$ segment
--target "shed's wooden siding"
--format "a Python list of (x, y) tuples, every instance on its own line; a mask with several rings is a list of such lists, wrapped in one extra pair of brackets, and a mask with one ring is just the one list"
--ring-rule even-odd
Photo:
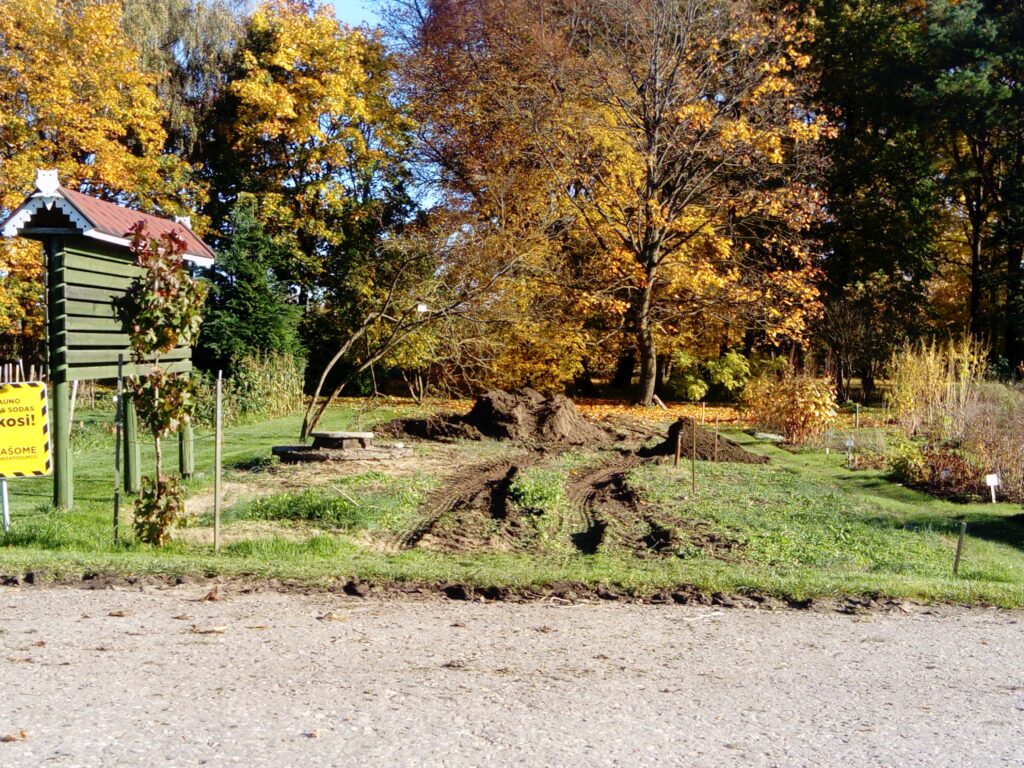
[[(51, 374), (57, 380), (72, 380), (111, 378), (117, 376), (117, 359), (119, 353), (124, 355), (126, 376), (145, 374), (149, 367), (132, 365), (128, 334), (116, 315), (115, 304), (142, 270), (132, 262), (130, 254), (116, 246), (107, 247), (81, 237), (67, 237), (62, 248), (50, 257), (55, 260), (49, 271), (49, 332), (54, 353)], [(191, 350), (187, 347), (179, 347), (160, 359), (168, 370), (179, 372), (191, 370)]]

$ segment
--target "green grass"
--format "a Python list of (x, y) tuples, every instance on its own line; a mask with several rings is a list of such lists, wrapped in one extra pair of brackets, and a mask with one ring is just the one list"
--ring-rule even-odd
[[(434, 479), (425, 475), (408, 478), (394, 479), (379, 471), (371, 471), (352, 477), (337, 479), (325, 487), (308, 488), (296, 493), (281, 493), (238, 504), (229, 509), (225, 519), (226, 523), (239, 520), (287, 520), (308, 522), (323, 527), (350, 532), (363, 530), (397, 532), (407, 529), (415, 521), (418, 510), (427, 493), (436, 486)], [(199, 519), (200, 524), (211, 524), (209, 516)]]
[[(340, 578), (426, 583), (457, 581), (479, 586), (538, 587), (563, 580), (645, 592), (689, 584), (708, 591), (765, 593), (794, 598), (872, 594), (904, 598), (1024, 606), (1024, 530), (1017, 505), (951, 504), (896, 485), (876, 471), (849, 472), (841, 457), (812, 451), (793, 453), (732, 434), (773, 459), (768, 467), (698, 463), (698, 493), (691, 495), (688, 468), (648, 464), (632, 471), (628, 483), (667, 519), (676, 519), (683, 536), (695, 522), (738, 543), (725, 560), (698, 547), (680, 547), (679, 556), (641, 557), (612, 550), (586, 556), (565, 545), (565, 521), (572, 513), (564, 490), (573, 473), (596, 460), (594, 453), (574, 452), (534, 465), (516, 477), (509, 492), (514, 503), (537, 519), (539, 545), (528, 552), (441, 553), (371, 545), (406, 529), (416, 521), (420, 504), (440, 483), (427, 474), (389, 478), (382, 469), (292, 493), (277, 493), (225, 509), (225, 531), (253, 520), (264, 526), (256, 538), (231, 540), (217, 556), (209, 544), (178, 540), (158, 551), (131, 541), (130, 500), (122, 506), (122, 544), (112, 543), (113, 441), (108, 410), (77, 413), (74, 436), (75, 510), (65, 514), (49, 509), (50, 479), (11, 480), (13, 531), (0, 540), (0, 573), (35, 571), (57, 579), (91, 572), (116, 575), (187, 574), (279, 578), (314, 584)], [(300, 416), (230, 428), (226, 435), (224, 458), (229, 482), (257, 484), (276, 483), (275, 474), (263, 472), (271, 445), (295, 442)], [(196, 448), (197, 476), (187, 484), (190, 494), (207, 492), (212, 481), (213, 446), (208, 434), (199, 433)], [(324, 428), (366, 427), (395, 413), (368, 414), (337, 406), (325, 418)], [(969, 534), (959, 577), (950, 573), (960, 520), (967, 521)], [(493, 456), (498, 449), (490, 444), (466, 444), (467, 455)], [(151, 463), (151, 452), (144, 451), (144, 469)]]

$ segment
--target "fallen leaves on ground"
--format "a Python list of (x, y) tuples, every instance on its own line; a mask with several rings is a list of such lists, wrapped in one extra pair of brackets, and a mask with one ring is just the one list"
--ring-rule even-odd
[(205, 635), (216, 634), (224, 634), (228, 628), (226, 625), (218, 626), (210, 626), (192, 625), (188, 633), (195, 634)]
[(7, 743), (27, 741), (29, 735), (27, 731), (23, 730), (17, 733), (7, 734), (3, 736), (0, 736), (0, 743)]

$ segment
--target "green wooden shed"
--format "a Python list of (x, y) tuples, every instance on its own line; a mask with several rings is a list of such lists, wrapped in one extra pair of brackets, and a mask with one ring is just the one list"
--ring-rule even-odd
[[(203, 268), (214, 264), (215, 254), (191, 229), (188, 218), (167, 219), (133, 210), (59, 185), (57, 170), (38, 170), (35, 191), (1, 224), (3, 236), (36, 239), (44, 244), (49, 364), (49, 378), (53, 400), (54, 502), (58, 508), (70, 509), (72, 502), (72, 477), (69, 441), (70, 383), (76, 380), (116, 378), (119, 354), (124, 356), (124, 375), (146, 374), (146, 366), (131, 365), (128, 334), (115, 314), (115, 303), (141, 272), (130, 250), (130, 229), (141, 221), (152, 238), (174, 230), (187, 244), (183, 259)], [(170, 371), (184, 372), (191, 369), (191, 350), (184, 346), (161, 358)]]

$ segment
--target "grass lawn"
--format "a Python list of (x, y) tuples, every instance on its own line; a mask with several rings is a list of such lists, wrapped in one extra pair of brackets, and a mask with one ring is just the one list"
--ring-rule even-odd
[[(495, 443), (465, 443), (438, 457), (430, 445), (416, 445), (416, 455), (398, 474), (388, 465), (346, 476), (322, 475), (309, 468), (267, 468), (270, 446), (296, 441), (299, 416), (228, 429), (225, 444), (226, 483), (240, 493), (224, 512), (225, 545), (220, 555), (213, 553), (205, 511), (169, 545), (158, 550), (131, 542), (131, 500), (123, 503), (120, 546), (112, 543), (113, 442), (110, 411), (84, 411), (74, 431), (75, 510), (61, 514), (50, 509), (51, 479), (11, 480), (12, 532), (0, 540), (0, 574), (39, 573), (53, 579), (93, 572), (116, 575), (179, 574), (273, 577), (314, 584), (350, 577), (379, 582), (459, 582), (479, 586), (536, 587), (565, 581), (647, 592), (689, 584), (707, 591), (763, 593), (792, 598), (873, 594), (902, 598), (1024, 606), (1024, 519), (1018, 506), (1003, 504), (954, 505), (890, 483), (880, 471), (847, 471), (842, 457), (815, 452), (791, 453), (735, 432), (731, 436), (772, 459), (769, 465), (697, 464), (698, 493), (692, 494), (688, 466), (646, 463), (626, 469), (625, 482), (643, 510), (653, 510), (674, 533), (671, 552), (638, 553), (611, 536), (591, 555), (571, 545), (578, 514), (566, 490), (576, 475), (608, 456), (605, 452), (577, 451), (539, 460), (512, 479), (508, 496), (529, 529), (515, 546), (448, 551), (401, 544), (423, 515), (424, 501), (461, 478), (452, 468), (507, 455), (509, 448)], [(366, 427), (397, 414), (393, 411), (362, 412), (349, 404), (334, 408), (323, 421), (326, 429)], [(196, 442), (197, 476), (187, 484), (192, 499), (210, 495), (213, 441), (201, 431)], [(968, 535), (959, 577), (951, 573), (960, 519), (968, 522)], [(144, 472), (151, 462), (144, 450)]]

